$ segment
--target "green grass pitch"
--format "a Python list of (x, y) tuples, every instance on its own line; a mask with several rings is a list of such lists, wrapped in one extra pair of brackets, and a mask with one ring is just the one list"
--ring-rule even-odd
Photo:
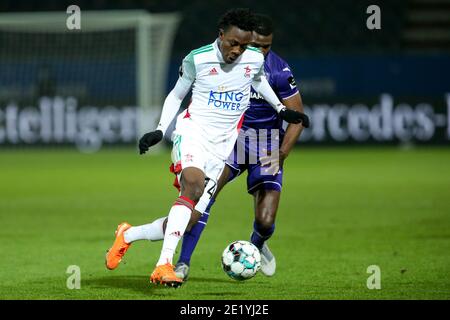
[[(140, 157), (135, 149), (108, 149), (92, 155), (81, 154), (73, 150), (0, 150), (0, 220), (1, 224), (0, 299), (450, 299), (450, 149), (425, 148), (403, 151), (396, 148), (299, 149), (291, 154), (286, 163), (283, 194), (278, 214), (276, 231), (269, 243), (277, 259), (278, 268), (275, 277), (267, 278), (260, 274), (248, 281), (238, 282), (229, 279), (221, 269), (220, 256), (226, 245), (235, 240), (247, 240), (251, 231), (253, 216), (252, 198), (246, 192), (244, 177), (226, 187), (213, 208), (208, 225), (193, 257), (190, 279), (179, 289), (156, 287), (149, 283), (149, 276), (158, 258), (162, 242), (141, 242), (133, 244), (117, 271), (107, 271), (104, 266), (104, 254), (113, 241), (113, 233), (118, 223), (125, 220), (132, 224), (148, 223), (158, 217), (166, 215), (177, 194), (172, 185), (173, 177), (168, 170), (170, 156), (168, 152)], [(75, 264), (81, 269), (81, 290), (71, 290), (66, 287), (67, 267)], [(381, 290), (369, 290), (366, 285), (369, 275), (367, 267), (375, 264), (381, 269)]]

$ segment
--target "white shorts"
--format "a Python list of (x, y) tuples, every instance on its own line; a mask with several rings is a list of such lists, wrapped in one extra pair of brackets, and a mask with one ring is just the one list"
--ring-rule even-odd
[(214, 146), (210, 144), (194, 126), (187, 128), (184, 124), (182, 130), (175, 130), (172, 135), (173, 148), (172, 151), (172, 158), (173, 166), (170, 170), (175, 173), (177, 177), (176, 185), (180, 180), (182, 171), (186, 168), (191, 167), (197, 168), (204, 172), (205, 176), (205, 189), (200, 199), (195, 208), (198, 212), (203, 213), (208, 205), (217, 188), (217, 182), (225, 166), (225, 161), (212, 154), (211, 151)]

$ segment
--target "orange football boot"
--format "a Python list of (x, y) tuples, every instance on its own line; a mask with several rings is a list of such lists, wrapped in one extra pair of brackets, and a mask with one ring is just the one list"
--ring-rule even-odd
[(126, 222), (122, 222), (124, 223), (119, 224), (115, 232), (116, 238), (111, 248), (107, 251), (106, 256), (106, 267), (110, 270), (114, 270), (118, 266), (126, 252), (131, 245), (125, 242), (124, 236), (124, 232), (132, 226)]
[(167, 286), (174, 287), (176, 288), (182, 285), (183, 281), (183, 280), (177, 277), (174, 271), (174, 267), (171, 263), (167, 263), (163, 265), (157, 266), (156, 267), (151, 275), (150, 280), (152, 283), (159, 284), (163, 284)]

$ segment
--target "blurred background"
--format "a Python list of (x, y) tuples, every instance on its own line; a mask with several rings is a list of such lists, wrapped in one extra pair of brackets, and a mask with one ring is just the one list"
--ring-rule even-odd
[[(134, 144), (140, 133), (154, 128), (165, 96), (177, 80), (180, 61), (191, 50), (213, 41), (217, 35), (216, 21), (231, 5), (223, 1), (159, 1), (155, 0), (87, 1), (24, 1), (2, 0), (0, 6), (0, 146), (53, 145), (73, 145), (84, 151), (95, 151), (104, 146)], [(283, 57), (291, 66), (302, 93), (307, 112), (312, 118), (312, 129), (304, 131), (301, 139), (304, 144), (318, 145), (377, 144), (409, 145), (420, 144), (447, 144), (450, 140), (450, 0), (396, 0), (388, 1), (344, 0), (337, 2), (321, 0), (312, 1), (240, 1), (233, 4), (271, 15), (277, 25), (272, 49)], [(73, 3), (81, 9), (81, 29), (69, 30), (65, 25), (70, 14), (65, 11)], [(372, 14), (365, 11), (374, 3), (381, 9), (381, 29), (368, 29), (366, 22)]]

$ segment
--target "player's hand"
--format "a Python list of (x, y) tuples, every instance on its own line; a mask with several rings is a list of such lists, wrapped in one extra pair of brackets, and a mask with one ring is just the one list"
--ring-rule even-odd
[(139, 146), (140, 154), (143, 154), (148, 151), (149, 148), (154, 145), (161, 141), (163, 137), (163, 134), (161, 130), (158, 130), (144, 134), (140, 140), (139, 141)]
[(262, 156), (260, 156), (259, 160), (262, 168), (264, 168), (262, 172), (262, 173), (266, 175), (270, 175), (274, 176), (280, 173), (280, 170), (283, 166), (286, 155), (280, 150), (277, 151), (279, 152), (272, 153), (271, 151), (267, 151), (267, 149), (263, 148), (262, 151)]
[(279, 113), (281, 118), (289, 123), (293, 123), (295, 124), (302, 123), (303, 127), (308, 128), (310, 124), (309, 119), (309, 118), (306, 114), (293, 110), (285, 108), (283, 108)]

